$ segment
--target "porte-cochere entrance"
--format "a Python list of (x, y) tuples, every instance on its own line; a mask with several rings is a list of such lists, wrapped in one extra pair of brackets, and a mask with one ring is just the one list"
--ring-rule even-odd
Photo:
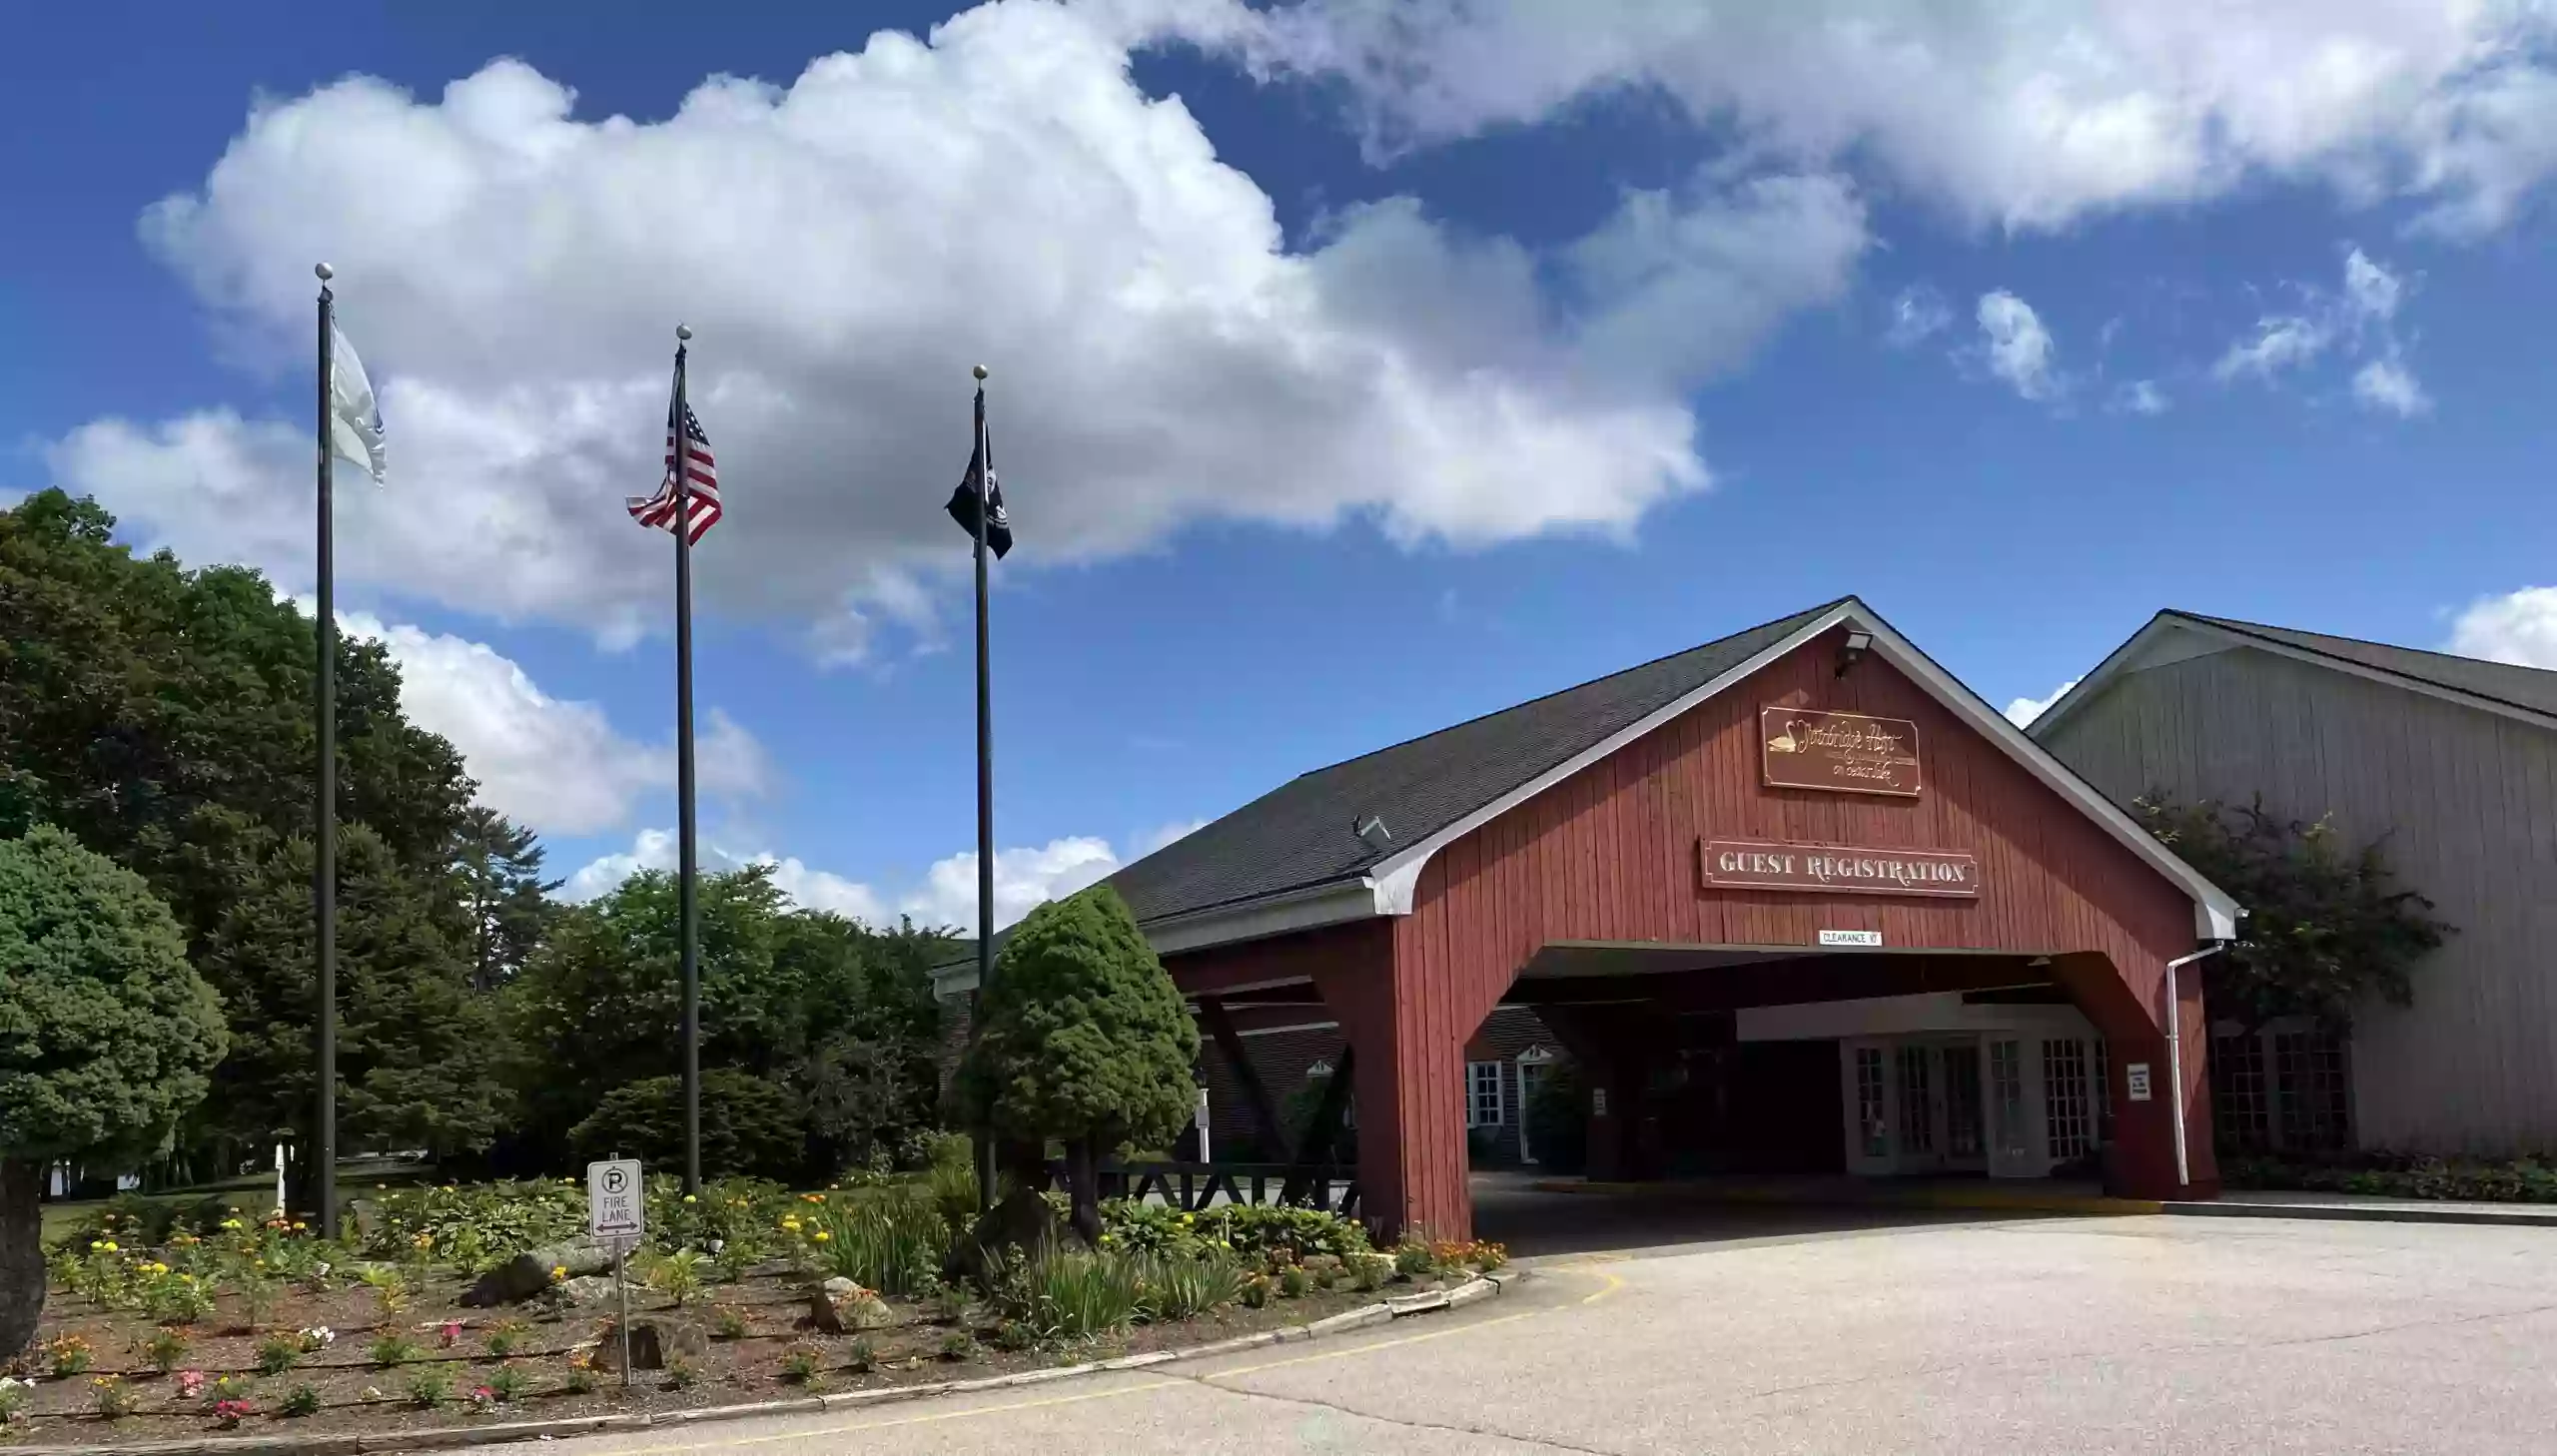
[[(1354, 1118), (1359, 1211), (1381, 1229), (1459, 1238), (1471, 1229), (1468, 1134), (1483, 1090), (1466, 1050), (1497, 1006), (1531, 1007), (1584, 1092), (1586, 1164), (1592, 1177), (1640, 1179), (1723, 1169), (2036, 1177), (2074, 1171), (2138, 1197), (2215, 1193), (2199, 976), (2182, 976), (2169, 1007), (2166, 963), (2234, 933), (2235, 906), (1852, 597), (1294, 779), (1112, 877), (1212, 1033), (1205, 1056), (1249, 1072), (1245, 1033), (1273, 1022), (1334, 1027), (1343, 1075), (1326, 1126)], [(1283, 1090), (1229, 1075), (1245, 1104), (1216, 1127), (1284, 1143)], [(967, 990), (971, 967), (942, 973), (945, 995)]]

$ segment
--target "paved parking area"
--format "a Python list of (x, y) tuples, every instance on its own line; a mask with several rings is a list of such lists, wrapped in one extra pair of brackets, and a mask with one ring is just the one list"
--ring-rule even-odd
[(1779, 1230), (1682, 1248), (1553, 1257), (1512, 1293), (1459, 1314), (1399, 1323), (1374, 1335), (934, 1404), (569, 1443), (582, 1456), (714, 1451), (951, 1453), (1006, 1449), (1051, 1453), (1559, 1452), (1676, 1456), (1707, 1452), (2557, 1452), (2557, 1231), (2446, 1225), (2149, 1217)]

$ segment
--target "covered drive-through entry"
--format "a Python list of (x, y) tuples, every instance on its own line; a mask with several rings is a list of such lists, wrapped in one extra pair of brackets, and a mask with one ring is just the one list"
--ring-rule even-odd
[[(2136, 1197), (2206, 1196), (2215, 1191), (2199, 976), (2170, 983), (2169, 963), (2233, 933), (2237, 907), (1861, 604), (1851, 597), (1297, 778), (1112, 877), (1210, 1031), (1208, 1057), (1234, 1057), (1238, 1018), (1315, 1014), (1338, 1027), (1340, 1090), (1317, 1113), (1354, 1120), (1360, 1212), (1384, 1230), (1468, 1234), (1469, 1040), (1496, 1006), (1532, 1005), (1583, 1088), (1589, 1171), (1618, 1179), (1726, 1169), (2033, 1176), (2082, 1169)], [(1249, 1078), (1243, 1118), (1280, 1147), (1279, 1094)], [(953, 995), (969, 985), (964, 966), (943, 977)]]

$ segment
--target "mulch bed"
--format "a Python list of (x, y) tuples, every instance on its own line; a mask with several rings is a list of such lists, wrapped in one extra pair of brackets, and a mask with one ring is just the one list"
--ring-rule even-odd
[[(950, 1321), (926, 1306), (891, 1300), (895, 1323), (862, 1334), (828, 1335), (806, 1328), (807, 1285), (786, 1274), (762, 1273), (734, 1283), (713, 1285), (679, 1311), (655, 1291), (631, 1283), (632, 1321), (660, 1315), (684, 1318), (711, 1332), (723, 1307), (745, 1317), (743, 1336), (711, 1339), (680, 1389), (664, 1370), (637, 1370), (627, 1391), (614, 1371), (595, 1368), (593, 1392), (569, 1394), (573, 1354), (591, 1349), (617, 1308), (612, 1298), (554, 1312), (537, 1299), (516, 1308), (466, 1309), (454, 1302), (463, 1285), (436, 1283), (387, 1323), (366, 1288), (289, 1293), (253, 1333), (231, 1297), (196, 1326), (181, 1369), (204, 1372), (207, 1389), (193, 1400), (178, 1397), (178, 1377), (153, 1371), (133, 1347), (158, 1327), (136, 1313), (95, 1310), (82, 1296), (54, 1289), (42, 1338), (71, 1333), (86, 1337), (97, 1350), (93, 1369), (58, 1379), (46, 1372), (41, 1349), (30, 1350), (21, 1373), (38, 1377), (27, 1408), (0, 1441), (51, 1444), (191, 1438), (225, 1429), (213, 1414), (212, 1379), (231, 1374), (249, 1378), (255, 1411), (236, 1428), (240, 1433), (365, 1433), (717, 1406), (813, 1393), (782, 1376), (785, 1350), (815, 1352), (821, 1370), (813, 1391), (834, 1392), (975, 1378), (1209, 1342), (1314, 1320), (1455, 1280), (1396, 1282), (1379, 1291), (1321, 1290), (1255, 1309), (1236, 1305), (1186, 1321), (1134, 1327), (1113, 1340), (1008, 1352), (992, 1348), (993, 1315), (979, 1306)], [(265, 1335), (318, 1325), (335, 1330), (336, 1341), (281, 1375), (258, 1375), (255, 1348)], [(440, 1408), (420, 1407), (406, 1395), (412, 1374), (439, 1362), (452, 1372), (453, 1398)], [(134, 1413), (111, 1421), (95, 1413), (95, 1378), (122, 1375), (136, 1398)], [(529, 1389), (514, 1400), (473, 1404), (467, 1394), (509, 1363), (527, 1379)], [(395, 1330), (422, 1346), (417, 1360), (389, 1368), (370, 1363), (367, 1346)], [(503, 1361), (485, 1349), (489, 1330), (509, 1320), (525, 1324), (520, 1349)], [(305, 1383), (320, 1394), (321, 1410), (298, 1418), (278, 1411), (287, 1392)], [(979, 1341), (965, 1358), (945, 1358), (945, 1344), (963, 1329)], [(869, 1371), (851, 1369), (856, 1340), (866, 1340), (874, 1358)], [(452, 1347), (440, 1346), (446, 1321), (461, 1324)]]

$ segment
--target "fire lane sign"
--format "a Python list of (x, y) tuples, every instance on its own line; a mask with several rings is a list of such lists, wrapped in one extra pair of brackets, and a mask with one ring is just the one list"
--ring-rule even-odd
[(640, 1162), (634, 1158), (591, 1162), (587, 1168), (590, 1235), (600, 1241), (636, 1244), (644, 1234), (644, 1194)]

